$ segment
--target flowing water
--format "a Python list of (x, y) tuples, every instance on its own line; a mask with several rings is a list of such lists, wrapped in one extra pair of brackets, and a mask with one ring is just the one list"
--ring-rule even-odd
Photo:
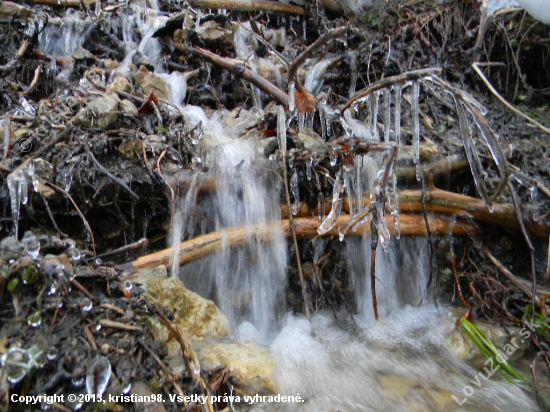
[[(454, 326), (454, 319), (446, 308), (437, 308), (427, 302), (428, 261), (426, 239), (395, 239), (378, 247), (376, 267), (378, 304), (381, 320), (374, 322), (369, 269), (371, 256), (370, 237), (345, 239), (346, 260), (357, 301), (356, 324), (346, 323), (343, 328), (337, 325), (332, 314), (316, 313), (311, 321), (287, 313), (285, 294), (287, 286), (288, 244), (280, 229), (273, 229), (271, 241), (259, 243), (248, 229), (245, 245), (230, 249), (226, 238), (219, 253), (180, 268), (175, 262), (171, 269), (172, 276), (179, 276), (187, 287), (215, 300), (220, 309), (229, 318), (234, 339), (253, 340), (269, 347), (275, 363), (275, 380), (281, 394), (300, 395), (307, 402), (278, 404), (276, 411), (523, 411), (537, 410), (528, 396), (516, 386), (494, 378), (473, 384), (477, 371), (460, 360), (450, 348), (445, 337)], [(160, 57), (160, 44), (151, 34), (166, 18), (159, 15), (156, 3), (146, 10), (136, 4), (132, 14), (122, 14), (117, 23), (122, 34), (127, 56), (117, 70), (118, 75), (126, 73), (135, 54), (139, 52), (167, 84), (172, 102), (182, 113), (187, 128), (197, 127), (201, 136), (194, 162), (196, 166), (189, 190), (177, 199), (169, 242), (175, 249), (181, 240), (205, 233), (240, 226), (261, 225), (280, 220), (281, 181), (262, 153), (263, 148), (257, 141), (241, 139), (247, 129), (247, 118), (261, 115), (261, 92), (255, 92), (256, 107), (249, 111), (244, 110), (227, 123), (228, 113), (219, 112), (209, 117), (198, 107), (180, 106), (186, 93), (182, 75), (165, 73)], [(69, 15), (61, 25), (60, 39), (54, 39), (55, 32), (49, 29), (44, 32), (40, 46), (47, 51), (67, 56), (86, 39), (90, 26), (78, 23)], [(383, 139), (400, 142), (401, 108), (401, 87), (368, 98), (369, 118), (377, 118), (380, 99), (383, 113), (388, 113)], [(346, 192), (351, 197), (372, 188), (380, 164), (373, 168), (365, 167), (356, 171), (355, 188), (351, 189), (350, 175), (342, 176), (336, 195)], [(252, 69), (260, 72), (266, 63), (254, 56), (249, 26), (242, 25), (237, 32), (236, 47), (239, 58), (248, 59)], [(348, 134), (371, 139), (382, 140), (376, 125), (354, 119), (348, 110), (339, 121)], [(319, 90), (323, 87), (320, 75), (333, 62), (328, 60), (312, 66), (306, 81), (312, 89)], [(13, 175), (10, 187), (14, 215), (24, 200), (20, 193), (25, 191), (19, 175)], [(199, 196), (201, 175), (206, 168), (217, 183), (214, 194)], [(419, 135), (417, 112), (418, 83), (413, 83), (409, 93), (414, 134)], [(325, 107), (321, 109), (323, 138), (331, 135), (331, 108)], [(459, 405), (467, 385), (474, 388), (466, 403)], [(259, 405), (252, 407), (256, 411), (273, 410), (273, 405)], [(393, 104), (393, 129), (389, 126), (391, 100)], [(284, 34), (270, 37), (283, 45)], [(276, 76), (272, 80), (277, 83), (282, 80)]]

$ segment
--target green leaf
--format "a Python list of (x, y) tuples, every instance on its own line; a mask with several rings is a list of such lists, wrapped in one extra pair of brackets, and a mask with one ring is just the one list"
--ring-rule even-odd
[(17, 286), (19, 282), (19, 277), (18, 279), (17, 277), (10, 280), (7, 286), (7, 291), (9, 292), (13, 292)]

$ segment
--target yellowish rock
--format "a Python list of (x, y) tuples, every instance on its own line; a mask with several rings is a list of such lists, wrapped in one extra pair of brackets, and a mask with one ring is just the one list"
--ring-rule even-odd
[(145, 66), (140, 66), (139, 70), (136, 72), (135, 76), (136, 80), (143, 90), (145, 94), (149, 94), (152, 90), (158, 98), (169, 99), (169, 92), (167, 87), (163, 80), (160, 77), (153, 73), (149, 72)]
[(113, 82), (108, 85), (106, 90), (107, 94), (111, 94), (118, 91), (121, 91), (129, 93), (132, 91), (132, 87), (130, 83), (125, 77), (121, 76), (117, 76), (113, 81)]
[[(199, 295), (186, 289), (181, 281), (176, 278), (160, 278), (137, 272), (137, 276), (132, 280), (136, 283), (140, 283), (146, 294), (157, 304), (170, 310), (174, 315), (173, 323), (179, 327), (190, 339), (200, 339), (209, 337), (226, 336), (230, 333), (227, 318), (219, 310), (212, 301), (203, 298)], [(159, 335), (159, 339), (165, 340), (169, 339), (169, 332), (154, 321), (152, 326)]]
[(193, 347), (199, 357), (202, 369), (210, 369), (222, 365), (226, 366), (230, 370), (230, 374), (236, 378), (239, 382), (236, 386), (237, 390), (245, 395), (251, 395), (260, 394), (265, 395), (278, 393), (279, 389), (274, 379), (274, 375), (275, 363), (272, 355), (268, 348), (254, 343), (250, 341), (240, 342), (227, 340), (215, 342), (209, 340), (205, 340), (200, 342), (194, 342)]

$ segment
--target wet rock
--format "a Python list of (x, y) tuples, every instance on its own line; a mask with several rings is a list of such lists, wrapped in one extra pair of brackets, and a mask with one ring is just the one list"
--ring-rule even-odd
[(278, 142), (277, 138), (272, 138), (270, 139), (264, 139), (266, 140), (264, 149), (263, 154), (264, 152), (264, 156), (269, 157), (270, 155), (275, 153), (278, 149)]
[(150, 72), (146, 67), (142, 65), (136, 73), (135, 76), (136, 80), (143, 90), (145, 94), (149, 94), (152, 90), (158, 98), (169, 99), (169, 92), (164, 82), (160, 77), (155, 74)]
[(96, 60), (94, 55), (92, 53), (80, 46), (78, 46), (73, 52), (71, 56), (75, 61), (81, 60), (85, 60), (94, 61)]
[(113, 82), (108, 85), (106, 91), (107, 94), (111, 94), (118, 91), (122, 91), (124, 92), (131, 93), (132, 91), (132, 87), (130, 83), (125, 77), (121, 76), (117, 76), (113, 81)]
[(123, 115), (130, 117), (137, 117), (138, 115), (138, 110), (136, 106), (129, 100), (125, 99), (121, 101), (120, 106), (121, 111)]
[(90, 102), (86, 108), (81, 110), (78, 115), (78, 119), (81, 124), (85, 126), (103, 129), (106, 129), (118, 120), (119, 107), (120, 100), (116, 94), (98, 98)]
[[(203, 298), (199, 295), (186, 289), (180, 280), (175, 278), (159, 278), (144, 273), (138, 272), (133, 280), (136, 283), (141, 284), (146, 293), (152, 297), (153, 301), (171, 311), (174, 315), (173, 323), (181, 328), (184, 333), (192, 339), (199, 339), (216, 336), (226, 336), (230, 333), (227, 319), (218, 309), (212, 301)], [(160, 340), (165, 340), (169, 338), (168, 330), (155, 323), (151, 325)]]
[(24, 252), (24, 248), (22, 244), (18, 240), (13, 237), (6, 237), (0, 241), (0, 261), (4, 261), (7, 262), (11, 260), (14, 260), (20, 257)]
[[(529, 341), (520, 335), (520, 328), (514, 327), (507, 327), (508, 332), (501, 326), (484, 322), (477, 320), (475, 324), (491, 341), (500, 350), (511, 360), (519, 359), (524, 354), (524, 350), (528, 347)], [(455, 328), (447, 334), (447, 340), (450, 346), (460, 359), (464, 360), (477, 368), (483, 368), (487, 359), (462, 331), (461, 329)], [(453, 317), (456, 319), (463, 314), (453, 310)], [(519, 346), (516, 349), (515, 345)]]
[(32, 17), (33, 11), (21, 5), (8, 1), (4, 1), (0, 3), (0, 19), (11, 19), (17, 12), (18, 17), (25, 18)]
[(203, 369), (211, 369), (218, 366), (223, 365), (230, 369), (230, 374), (236, 378), (239, 382), (236, 386), (239, 392), (252, 396), (256, 394), (266, 395), (280, 392), (274, 378), (275, 363), (271, 353), (267, 348), (250, 341), (241, 342), (228, 340), (216, 342), (206, 340), (199, 342), (193, 343), (193, 348), (197, 352)]
[(322, 156), (328, 154), (328, 146), (326, 142), (316, 133), (310, 129), (304, 128), (302, 133), (299, 133), (296, 139), (298, 145), (302, 147), (311, 153), (316, 153)]
[(231, 34), (231, 30), (227, 30), (222, 28), (214, 21), (207, 21), (199, 27), (199, 28), (196, 32), (199, 37), (207, 43), (212, 42), (223, 40), (227, 36)]
[(103, 60), (103, 66), (107, 69), (111, 70), (115, 69), (119, 66), (119, 62), (115, 60), (111, 59), (107, 59)]

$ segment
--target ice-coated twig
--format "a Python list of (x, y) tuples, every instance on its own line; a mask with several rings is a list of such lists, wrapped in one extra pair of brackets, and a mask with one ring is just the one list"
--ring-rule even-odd
[(336, 224), (341, 211), (342, 201), (342, 194), (344, 190), (344, 186), (342, 183), (341, 172), (339, 171), (336, 175), (336, 180), (335, 178), (333, 189), (332, 208), (327, 216), (318, 228), (317, 231), (320, 236), (331, 230)]
[(420, 157), (420, 120), (419, 103), (420, 87), (419, 82), (415, 81), (412, 86), (411, 97), (411, 105), (412, 127), (412, 136), (413, 156), (414, 162), (416, 166), (416, 175), (417, 181), (420, 181), (421, 176)]
[[(288, 182), (288, 173), (286, 161), (287, 152), (286, 151), (286, 115), (283, 107), (279, 105), (277, 113), (277, 133), (283, 164), (283, 176), (287, 207), (291, 211), (290, 192)], [(289, 225), (292, 236), (295, 251), (297, 267), (301, 286), (301, 291), (304, 303), (304, 307), (307, 318), (311, 323), (311, 318), (309, 306), (309, 301), (305, 285), (297, 239), (296, 230), (292, 213), (290, 213), (289, 220)]]
[(410, 81), (414, 81), (435, 75), (441, 72), (441, 68), (428, 68), (407, 72), (399, 75), (388, 77), (372, 84), (366, 88), (360, 91), (350, 98), (340, 111), (342, 113), (350, 107), (357, 101), (361, 101), (367, 96), (376, 91), (390, 87), (396, 84), (402, 84)]
[(468, 123), (462, 101), (455, 95), (453, 95), (459, 120), (459, 125), (464, 145), (464, 148), (467, 156), (475, 183), (481, 198), (491, 210), (492, 208), (492, 203), (490, 197), (488, 196), (484, 181), (485, 173), (482, 167), (472, 136), (472, 132)]

